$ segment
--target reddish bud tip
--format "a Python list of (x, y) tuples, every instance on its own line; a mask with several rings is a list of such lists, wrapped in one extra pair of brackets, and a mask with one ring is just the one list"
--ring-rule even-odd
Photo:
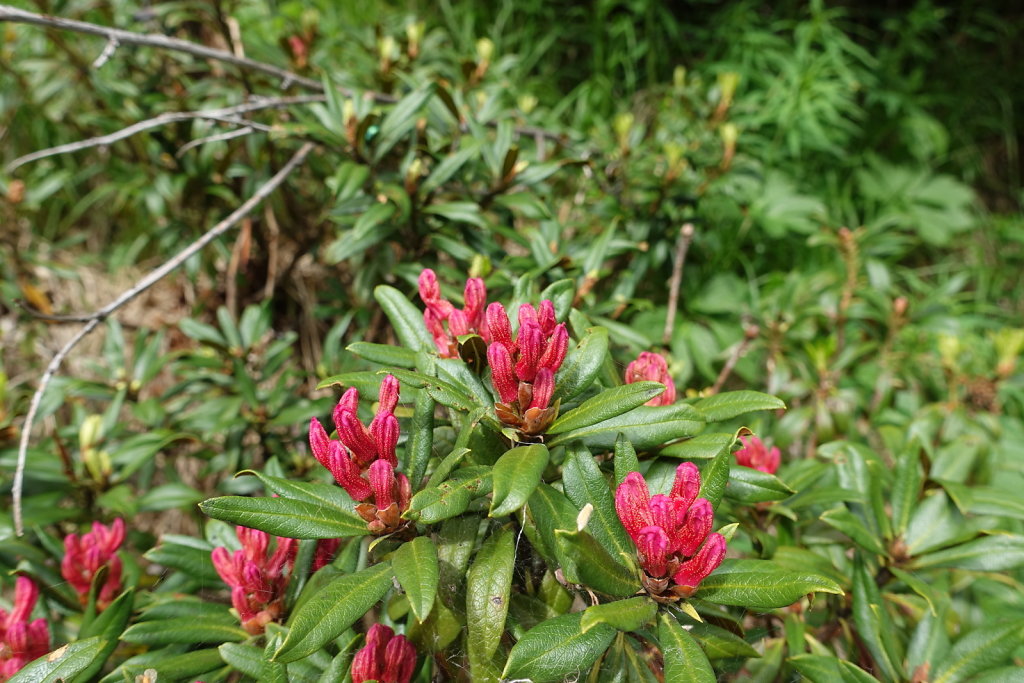
[(486, 310), (486, 319), (487, 329), (492, 342), (501, 344), (506, 347), (507, 351), (511, 353), (515, 351), (516, 347), (512, 337), (511, 325), (506, 311), (504, 307), (501, 303), (495, 302), (489, 305)]
[(615, 497), (615, 504), (617, 513), (630, 537), (635, 541), (641, 529), (652, 525), (649, 490), (643, 477), (637, 472), (630, 472), (616, 490)]
[(519, 383), (515, 376), (511, 356), (506, 346), (499, 341), (495, 341), (488, 348), (488, 362), (492, 372), (492, 384), (497, 391), (502, 403), (513, 404), (518, 396), (518, 387)]
[(554, 327), (544, 352), (539, 361), (539, 366), (551, 369), (553, 372), (559, 369), (566, 355), (568, 346), (568, 332), (564, 324), (560, 324)]
[(695, 592), (700, 583), (720, 565), (726, 554), (726, 540), (721, 534), (713, 533), (708, 538), (704, 545), (693, 558), (683, 563), (673, 577), (674, 582), (682, 589), (680, 593), (687, 598)]
[(537, 373), (534, 379), (532, 390), (532, 399), (528, 407), (544, 409), (549, 406), (555, 387), (554, 378), (554, 374), (550, 368), (542, 367)]

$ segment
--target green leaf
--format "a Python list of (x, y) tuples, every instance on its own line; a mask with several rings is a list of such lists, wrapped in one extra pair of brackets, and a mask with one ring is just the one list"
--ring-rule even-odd
[(284, 498), (256, 498), (237, 496), (225, 496), (205, 501), (199, 505), (203, 512), (213, 518), (264, 531), (273, 535), (299, 539), (325, 539), (367, 535), (369, 531), (365, 521), (353, 513), (346, 512), (334, 507), (327, 507), (303, 501)]
[(940, 599), (939, 595), (936, 589), (915, 575), (911, 573), (898, 568), (891, 565), (888, 569), (896, 577), (924, 599), (927, 603), (933, 615), (937, 614), (936, 604)]
[(1024, 566), (1024, 536), (1006, 533), (994, 533), (950, 548), (921, 556), (914, 559), (910, 566), (915, 569), (934, 568), (951, 568), (994, 572), (1011, 570)]
[(563, 468), (563, 488), (566, 495), (580, 511), (589, 503), (594, 507), (587, 528), (601, 546), (608, 550), (613, 557), (624, 556), (630, 557), (635, 554), (635, 546), (629, 538), (615, 510), (613, 494), (608, 483), (594, 459), (586, 449), (573, 447), (569, 449)]
[(1024, 642), (1024, 621), (1018, 620), (1010, 623), (982, 627), (974, 630), (959, 639), (953, 646), (948, 655), (935, 670), (931, 683), (955, 683), (966, 679), (975, 674), (1005, 662), (1016, 648)]
[(217, 649), (209, 648), (200, 650), (193, 650), (186, 653), (174, 654), (175, 650), (165, 649), (148, 652), (131, 658), (101, 680), (101, 683), (110, 683), (133, 680), (151, 668), (158, 670), (160, 676), (173, 681), (193, 681), (200, 675), (224, 668), (224, 664)]
[(339, 636), (383, 597), (392, 583), (393, 572), (390, 564), (384, 562), (352, 574), (339, 576), (316, 592), (291, 615), (288, 635), (273, 656), (272, 660), (287, 663), (296, 661), (312, 654)]
[(912, 513), (920, 497), (923, 474), (920, 462), (920, 445), (915, 437), (906, 448), (898, 455), (895, 469), (893, 486), (890, 495), (892, 510), (892, 521), (893, 533), (897, 536), (902, 536), (906, 530), (911, 518)]
[(553, 398), (567, 401), (579, 395), (592, 385), (600, 371), (608, 352), (609, 341), (607, 328), (602, 327), (592, 327), (569, 356), (556, 375), (556, 386)]
[(500, 528), (485, 540), (468, 572), (466, 591), (467, 643), (471, 669), (476, 677), (490, 668), (490, 661), (498, 649), (504, 630), (508, 612), (515, 557), (515, 537), (510, 529)]
[(544, 483), (540, 483), (531, 496), (528, 503), (528, 509), (530, 517), (536, 526), (538, 536), (536, 546), (538, 551), (550, 562), (563, 565), (566, 563), (559, 559), (555, 536), (556, 529), (572, 530), (574, 527), (578, 511), (563, 493)]
[(867, 552), (882, 556), (888, 555), (879, 538), (869, 531), (864, 525), (860, 518), (855, 515), (845, 506), (839, 506), (824, 513), (820, 516), (821, 520), (846, 535)]
[(301, 482), (280, 477), (271, 476), (255, 470), (242, 470), (235, 477), (246, 475), (257, 477), (264, 486), (267, 493), (286, 498), (336, 509), (344, 514), (350, 512), (354, 507), (355, 503), (343, 488), (329, 484)]
[(821, 655), (802, 654), (786, 659), (800, 674), (813, 683), (828, 683), (832, 682), (855, 683), (874, 683), (876, 679), (858, 666), (831, 656)]
[(419, 492), (411, 500), (410, 507), (405, 516), (425, 524), (432, 524), (462, 514), (468, 507), (472, 500), (490, 493), (492, 484), (491, 468), (486, 466), (472, 466), (460, 469), (448, 480), (433, 488), (429, 488)]
[(530, 679), (536, 683), (564, 681), (568, 675), (579, 675), (588, 670), (612, 642), (617, 632), (614, 628), (600, 623), (584, 633), (581, 626), (582, 613), (574, 613), (547, 620), (527, 631), (511, 650), (502, 675), (502, 679)]
[(417, 395), (411, 424), (408, 428), (409, 438), (406, 450), (406, 458), (403, 469), (408, 474), (413, 490), (418, 489), (426, 470), (433, 450), (434, 432), (434, 420), (435, 402), (427, 392), (422, 392)]
[(246, 640), (250, 635), (239, 626), (204, 622), (188, 617), (156, 620), (134, 624), (125, 631), (120, 638), (126, 642), (147, 645), (189, 644), (210, 643), (239, 642)]
[(714, 670), (700, 646), (688, 632), (674, 619), (664, 612), (659, 618), (658, 638), (664, 658), (665, 683), (714, 683), (717, 679)]
[(681, 442), (669, 445), (659, 451), (659, 455), (687, 460), (710, 460), (724, 453), (729, 453), (736, 437), (734, 433), (709, 433), (699, 435)]
[(581, 622), (581, 628), (584, 633), (596, 626), (603, 623), (625, 632), (638, 630), (653, 619), (658, 609), (658, 604), (648, 597), (643, 596), (594, 605), (584, 610)]
[(766, 610), (789, 606), (808, 593), (817, 592), (843, 594), (841, 587), (833, 580), (812, 570), (802, 571), (789, 570), (768, 560), (747, 560), (725, 559), (717, 569), (700, 584), (697, 595), (700, 599), (719, 604), (745, 607), (752, 610)]
[(431, 205), (423, 209), (423, 213), (440, 216), (454, 222), (468, 223), (481, 228), (486, 228), (487, 224), (481, 211), (481, 207), (475, 202), (469, 201), (451, 201)]
[(728, 497), (745, 504), (783, 500), (795, 492), (774, 475), (733, 463), (730, 467), (730, 480), (725, 492)]
[(224, 662), (240, 673), (263, 682), (271, 680), (273, 674), (269, 671), (269, 667), (280, 666), (266, 663), (263, 656), (263, 648), (228, 642), (219, 646), (218, 650)]
[(420, 187), (421, 194), (426, 195), (438, 189), (446, 182), (464, 165), (474, 157), (479, 156), (479, 145), (464, 137), (465, 142), (463, 147), (443, 158), (433, 169), (428, 177), (423, 182)]
[(621, 554), (617, 559), (590, 534), (585, 531), (558, 529), (554, 531), (556, 552), (566, 577), (571, 582), (583, 584), (598, 592), (615, 597), (627, 597), (635, 594), (640, 588), (639, 572), (632, 562), (626, 563), (632, 555)]
[(424, 324), (423, 313), (419, 310), (398, 290), (387, 285), (378, 285), (374, 290), (374, 296), (390, 321), (401, 344), (408, 349), (415, 351), (431, 351), (435, 349), (432, 339)]
[(629, 473), (639, 470), (639, 463), (636, 452), (632, 444), (621, 433), (616, 437), (614, 456), (614, 464), (615, 480), (616, 486), (621, 484)]
[(396, 578), (404, 590), (414, 615), (418, 621), (423, 622), (431, 611), (437, 592), (439, 573), (437, 549), (432, 540), (426, 536), (421, 536), (401, 545), (395, 552), (392, 558), (392, 565)]
[(694, 407), (701, 412), (709, 423), (725, 421), (754, 411), (786, 409), (785, 403), (774, 396), (754, 391), (744, 391), (727, 392), (713, 395), (698, 401)]
[(732, 454), (727, 450), (721, 453), (701, 468), (701, 487), (699, 496), (708, 500), (713, 508), (717, 508), (728, 486), (734, 459)]
[(576, 292), (575, 283), (572, 279), (566, 278), (553, 282), (540, 293), (539, 300), (551, 300), (554, 308), (556, 320), (560, 322), (565, 321), (569, 315)]
[(541, 443), (527, 446), (520, 446), (507, 451), (498, 459), (493, 468), (493, 494), (489, 516), (496, 517), (510, 514), (523, 506), (530, 497), (540, 481), (549, 460), (549, 450)]
[(637, 382), (607, 389), (589, 399), (576, 408), (560, 415), (546, 431), (550, 434), (558, 434), (587, 427), (620, 415), (644, 404), (665, 391), (665, 385), (655, 382)]
[(138, 501), (138, 511), (161, 511), (194, 505), (203, 499), (203, 494), (188, 485), (178, 482), (174, 482), (155, 487), (146, 492)]
[(891, 640), (891, 621), (881, 613), (882, 605), (880, 593), (874, 579), (863, 560), (858, 556), (855, 561), (852, 579), (853, 616), (859, 638), (864, 643), (880, 670), (876, 672), (889, 681), (903, 680), (897, 665), (903, 658), (893, 657), (889, 648), (896, 645)]
[(696, 623), (690, 629), (690, 633), (699, 643), (709, 659), (725, 659), (738, 657), (747, 658), (757, 658), (761, 657), (760, 653), (752, 647), (749, 643), (730, 631), (707, 623)]
[(366, 342), (355, 342), (347, 346), (346, 350), (364, 359), (381, 365), (412, 369), (416, 367), (416, 354), (415, 350), (392, 345)]
[(1020, 519), (1024, 519), (1024, 501), (1020, 495), (993, 487), (979, 486), (968, 486), (950, 481), (938, 480), (957, 506), (964, 514), (987, 515), (993, 515)]
[(626, 413), (586, 427), (560, 434), (547, 443), (549, 448), (579, 440), (590, 448), (612, 450), (616, 437), (621, 433), (640, 451), (658, 447), (676, 439), (693, 436), (704, 427), (703, 416), (688, 404), (675, 404), (668, 406), (641, 406)]
[(95, 661), (101, 657), (108, 648), (108, 641), (100, 636), (93, 636), (61, 647), (46, 656), (41, 657), (26, 665), (9, 679), (9, 683), (53, 683), (71, 680), (82, 672), (91, 668)]
[(404, 96), (381, 120), (379, 132), (373, 146), (373, 161), (380, 161), (395, 145), (404, 136), (411, 133), (419, 116), (419, 111), (435, 93), (435, 84), (427, 83)]

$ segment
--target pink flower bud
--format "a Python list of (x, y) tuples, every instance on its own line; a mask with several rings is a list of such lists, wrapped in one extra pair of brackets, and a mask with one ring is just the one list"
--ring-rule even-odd
[(550, 336), (556, 325), (556, 318), (553, 303), (549, 300), (545, 299), (540, 302), (537, 311), (537, 320), (542, 331), (546, 336)]
[(448, 329), (449, 335), (453, 338), (457, 338), (460, 336), (467, 335), (471, 333), (470, 325), (465, 314), (461, 310), (455, 309), (448, 319)]
[(660, 527), (666, 531), (666, 533), (671, 534), (682, 520), (681, 516), (677, 516), (677, 507), (669, 496), (658, 494), (651, 497), (649, 505), (653, 525)]
[(721, 534), (713, 533), (709, 537), (701, 549), (689, 560), (683, 563), (674, 575), (673, 580), (677, 585), (680, 594), (684, 597), (688, 597), (694, 593), (701, 582), (720, 565), (726, 554), (726, 540)]
[(434, 315), (441, 320), (447, 319), (453, 309), (452, 304), (446, 300), (442, 299), (440, 295), (440, 290), (436, 275), (431, 269), (425, 269), (421, 274), (419, 278), (419, 287), (420, 297), (430, 310), (433, 311)]
[(393, 630), (381, 624), (374, 624), (366, 634), (366, 644), (354, 656), (350, 672), (353, 683), (363, 683), (372, 680), (382, 683), (409, 683), (415, 668), (416, 654), (415, 649), (404, 636), (395, 636)]
[(319, 421), (315, 417), (311, 419), (309, 431), (309, 441), (312, 453), (319, 463), (328, 468), (328, 455), (330, 439), (326, 431)]
[(551, 369), (542, 367), (537, 373), (533, 383), (532, 399), (528, 408), (538, 408), (543, 409), (548, 407), (554, 392), (554, 375)]
[(385, 460), (376, 460), (369, 467), (367, 474), (374, 497), (374, 503), (378, 509), (383, 509), (398, 501), (398, 489), (393, 466)]
[(349, 457), (341, 443), (333, 440), (330, 445), (330, 454), (327, 466), (335, 480), (356, 501), (364, 500), (372, 493), (369, 485), (360, 475), (360, 469)]
[(327, 565), (330, 564), (341, 545), (341, 539), (320, 539), (317, 543), (312, 564), (312, 572), (315, 572)]
[(769, 451), (763, 441), (755, 436), (744, 436), (739, 438), (744, 447), (735, 452), (735, 456), (738, 464), (771, 474), (775, 473), (780, 465), (781, 455), (778, 448), (774, 447)]
[(690, 462), (681, 463), (677, 468), (674, 483), (670, 495), (673, 499), (679, 499), (680, 505), (684, 508), (688, 508), (696, 498), (701, 488), (701, 478), (699, 470), (696, 465)]
[(381, 682), (407, 683), (411, 679), (414, 672), (416, 661), (416, 651), (413, 645), (403, 636), (398, 636), (391, 639), (386, 646), (384, 656), (384, 670), (381, 677)]
[(518, 312), (518, 321), (521, 329), (524, 324), (533, 324), (540, 329), (540, 320), (539, 322), (537, 311), (532, 304), (525, 303), (520, 305)]
[(687, 557), (692, 556), (708, 536), (712, 527), (714, 514), (710, 502), (705, 499), (701, 498), (696, 500), (689, 510), (684, 521), (678, 530), (673, 544), (682, 555)]
[(539, 361), (539, 366), (543, 368), (548, 368), (554, 372), (559, 369), (566, 355), (568, 346), (568, 332), (564, 324), (558, 324), (553, 330), (544, 352)]
[(504, 307), (501, 303), (496, 302), (490, 304), (486, 310), (486, 314), (487, 328), (493, 343), (499, 343), (503, 345), (510, 354), (516, 351), (516, 345), (512, 337), (511, 325), (506, 311)]
[(492, 383), (497, 391), (502, 402), (508, 404), (514, 403), (518, 396), (518, 382), (514, 373), (511, 356), (506, 346), (498, 340), (488, 346), (488, 362), (492, 371)]
[(625, 382), (628, 384), (640, 381), (653, 381), (663, 383), (666, 387), (665, 392), (648, 401), (646, 405), (671, 405), (676, 400), (676, 389), (673, 381), (669, 373), (666, 359), (659, 354), (651, 352), (642, 352), (637, 359), (628, 365), (625, 375)]
[(522, 381), (533, 382), (544, 347), (544, 334), (536, 323), (527, 319), (520, 327), (517, 338), (517, 343), (520, 355), (515, 367), (517, 377)]
[(378, 414), (371, 424), (370, 433), (374, 441), (378, 457), (386, 460), (393, 466), (397, 467), (398, 463), (396, 449), (400, 433), (400, 428), (398, 420), (393, 414)]
[(469, 326), (473, 329), (479, 330), (483, 325), (487, 294), (486, 286), (481, 278), (469, 278), (467, 280), (464, 292), (464, 307), (463, 312)]
[(638, 472), (630, 472), (618, 487), (615, 494), (615, 505), (617, 513), (627, 532), (635, 542), (641, 529), (652, 525), (653, 521), (650, 509), (650, 496), (648, 488), (644, 479)]
[(440, 355), (445, 358), (449, 352), (450, 341), (441, 319), (437, 317), (433, 311), (428, 308), (424, 313), (424, 320), (425, 326), (432, 337)]
[(340, 414), (339, 436), (340, 440), (349, 450), (358, 464), (365, 466), (377, 456), (376, 443), (366, 428), (358, 419), (354, 413), (345, 411)]
[(651, 576), (655, 578), (662, 578), (667, 573), (667, 554), (669, 547), (669, 537), (663, 528), (654, 525), (644, 527), (638, 532), (635, 542), (638, 549), (638, 558), (643, 569)]
[(397, 404), (399, 399), (400, 385), (398, 379), (388, 373), (382, 381), (379, 392), (379, 400), (378, 415), (382, 412), (387, 413), (393, 413)]
[(359, 392), (355, 387), (351, 387), (345, 391), (338, 403), (335, 407), (333, 413), (333, 420), (336, 428), (340, 433), (341, 425), (341, 414), (345, 413), (358, 414)]

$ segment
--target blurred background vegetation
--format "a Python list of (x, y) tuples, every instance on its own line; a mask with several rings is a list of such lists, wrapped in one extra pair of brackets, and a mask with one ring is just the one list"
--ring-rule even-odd
[[(325, 376), (374, 366), (343, 351), (351, 341), (387, 341), (391, 330), (372, 299), (372, 287), (385, 281), (411, 293), (421, 267), (434, 267), (451, 288), (469, 272), (483, 276), (497, 298), (524, 299), (527, 281), (576, 280), (576, 302), (611, 333), (621, 369), (639, 350), (664, 349), (681, 391), (744, 386), (780, 395), (792, 410), (759, 426), (793, 459), (815, 455), (817, 444), (844, 438), (868, 443), (885, 454), (909, 428), (934, 446), (945, 479), (973, 480), (1002, 467), (1005, 490), (1024, 484), (1024, 466), (1008, 453), (1024, 445), (1024, 378), (1018, 365), (1024, 343), (1024, 231), (1020, 124), (1024, 14), (1017, 3), (657, 2), (653, 0), (425, 2), (39, 0), (14, 4), (22, 9), (199, 43), (277, 65), (324, 85), (321, 101), (165, 124), (105, 145), (20, 163), (31, 152), (110, 133), (161, 114), (233, 106), (267, 97), (317, 95), (316, 89), (187, 54), (123, 45), (102, 61), (105, 39), (15, 23), (0, 23), (0, 346), (0, 472), (9, 487), (20, 422), (45, 363), (78, 326), (38, 319), (29, 310), (66, 315), (94, 311), (196, 238), (247, 198), (308, 139), (318, 150), (262, 208), (120, 314), (75, 353), (46, 395), (31, 453), (26, 514), (33, 525), (141, 513), (138, 529), (197, 524), (194, 503), (216, 490), (244, 491), (256, 484), (229, 474), (271, 460), (293, 473), (309, 470), (312, 460), (298, 444), (308, 415), (325, 413), (333, 398), (313, 389)], [(685, 249), (678, 313), (665, 336), (673, 261)]]

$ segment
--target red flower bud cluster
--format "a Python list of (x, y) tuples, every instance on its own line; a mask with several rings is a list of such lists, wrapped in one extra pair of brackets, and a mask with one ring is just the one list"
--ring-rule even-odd
[(285, 593), (289, 578), (284, 571), (293, 567), (299, 543), (295, 539), (276, 537), (276, 548), (271, 554), (269, 548), (271, 536), (263, 531), (237, 526), (236, 532), (242, 548), (231, 553), (224, 547), (215, 548), (212, 552), (212, 561), (218, 573), (232, 591), (232, 604), (239, 615), (242, 627), (249, 633), (255, 635), (263, 633), (266, 624), (283, 616)]
[(652, 381), (661, 383), (666, 386), (665, 392), (648, 401), (645, 405), (654, 406), (665, 406), (673, 404), (676, 398), (676, 388), (668, 369), (667, 360), (661, 354), (650, 352), (641, 352), (638, 358), (628, 365), (625, 374), (625, 383), (628, 384), (641, 381)]
[(122, 563), (116, 552), (124, 541), (126, 530), (123, 519), (118, 518), (108, 527), (97, 522), (93, 523), (91, 531), (80, 536), (74, 533), (67, 535), (64, 540), (65, 553), (61, 565), (62, 576), (78, 592), (80, 604), (87, 605), (90, 588), (95, 574), (104, 566), (110, 568), (107, 577), (97, 597), (97, 610), (103, 610), (114, 598), (121, 589)]
[(738, 464), (743, 466), (752, 468), (766, 473), (773, 474), (777, 471), (781, 460), (779, 447), (774, 447), (769, 450), (761, 439), (755, 436), (740, 437), (743, 447), (734, 453)]
[(330, 439), (325, 429), (315, 417), (311, 419), (309, 438), (312, 451), (317, 460), (331, 472), (335, 479), (359, 505), (355, 509), (368, 523), (368, 528), (375, 534), (393, 533), (402, 525), (401, 514), (407, 509), (411, 495), (411, 487), (406, 475), (394, 472), (398, 464), (396, 449), (399, 436), (399, 422), (393, 413), (399, 397), (399, 382), (393, 375), (387, 375), (381, 383), (377, 413), (367, 428), (357, 417), (359, 394), (355, 387), (347, 390), (335, 408), (333, 417), (338, 434), (338, 440)]
[(711, 532), (714, 512), (709, 501), (697, 497), (701, 484), (699, 470), (691, 463), (683, 463), (677, 469), (673, 487), (669, 495), (650, 495), (645, 480), (638, 472), (630, 472), (616, 490), (615, 499), (616, 511), (626, 530), (637, 547), (640, 564), (644, 572), (643, 585), (652, 597), (665, 603), (692, 596), (702, 580), (719, 566), (726, 554), (726, 540), (721, 534)]
[(351, 667), (351, 675), (352, 683), (364, 683), (368, 681), (377, 681), (377, 683), (408, 683), (413, 675), (417, 658), (414, 646), (403, 636), (395, 636), (392, 628), (379, 624), (373, 624), (366, 635), (366, 645), (355, 654)]
[(492, 383), (501, 400), (496, 406), (497, 415), (504, 424), (515, 427), (525, 434), (534, 435), (541, 433), (550, 425), (557, 413), (557, 406), (549, 406), (554, 390), (554, 376), (564, 360), (568, 346), (568, 333), (564, 323), (557, 324), (553, 305), (550, 300), (543, 300), (537, 308), (529, 304), (523, 304), (518, 311), (519, 330), (513, 339), (510, 321), (504, 307), (499, 303), (491, 303), (486, 312), (487, 327), (493, 341), (489, 344), (487, 355), (492, 374)]
[(483, 280), (479, 278), (468, 278), (464, 290), (464, 309), (458, 309), (446, 299), (441, 298), (436, 274), (430, 269), (424, 269), (418, 279), (420, 297), (427, 307), (424, 313), (424, 322), (434, 341), (440, 355), (447, 358), (458, 358), (458, 337), (470, 334), (479, 334), (486, 342), (490, 342), (485, 315), (487, 292)]
[(19, 575), (16, 580), (14, 605), (10, 614), (0, 608), (0, 681), (5, 681), (12, 677), (28, 663), (46, 654), (49, 650), (49, 634), (47, 622), (44, 618), (28, 621), (38, 599), (39, 589), (32, 580)]

